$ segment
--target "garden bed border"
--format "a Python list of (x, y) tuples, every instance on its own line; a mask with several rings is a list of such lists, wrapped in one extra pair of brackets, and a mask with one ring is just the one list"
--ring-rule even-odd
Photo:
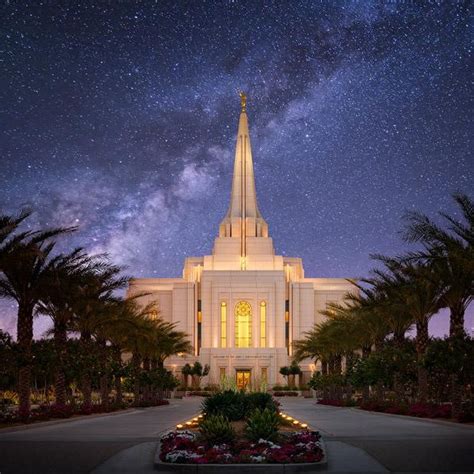
[(263, 472), (274, 473), (286, 473), (313, 472), (317, 470), (321, 470), (327, 468), (327, 449), (321, 437), (319, 441), (323, 453), (323, 457), (320, 461), (312, 463), (268, 463), (210, 464), (197, 464), (173, 463), (160, 461), (161, 441), (158, 441), (156, 452), (155, 450), (154, 465), (155, 469), (166, 472), (183, 473), (183, 474), (194, 473), (221, 474), (223, 470), (227, 473), (231, 472), (241, 474)]

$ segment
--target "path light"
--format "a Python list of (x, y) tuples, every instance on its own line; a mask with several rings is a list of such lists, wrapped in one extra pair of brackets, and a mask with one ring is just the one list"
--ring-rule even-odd
[(184, 427), (183, 424), (177, 424), (176, 427), (178, 429), (182, 429)]
[(306, 423), (302, 423), (301, 426), (301, 428), (308, 428), (308, 425)]
[(293, 423), (294, 425), (298, 425), (300, 423), (296, 420), (294, 420)]
[(196, 417), (197, 418), (193, 418), (194, 423), (195, 422), (198, 422), (198, 418)]
[(192, 421), (187, 421), (186, 424), (187, 426), (191, 426), (192, 425)]
[(203, 415), (201, 414), (197, 417), (200, 419), (204, 418), (203, 417)]

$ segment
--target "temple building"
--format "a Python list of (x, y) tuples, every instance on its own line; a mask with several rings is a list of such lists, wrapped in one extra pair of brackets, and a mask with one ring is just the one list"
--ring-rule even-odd
[[(166, 320), (177, 324), (176, 328), (187, 333), (194, 347), (194, 354), (166, 359), (166, 366), (178, 375), (182, 366), (197, 360), (211, 367), (206, 383), (216, 384), (224, 376), (234, 378), (240, 387), (265, 381), (271, 386), (285, 382), (279, 372), (280, 368), (290, 364), (292, 356), (292, 342), (303, 337), (303, 333), (324, 318), (319, 312), (327, 307), (328, 303), (341, 300), (346, 293), (354, 288), (347, 280), (336, 278), (306, 278), (301, 258), (276, 255), (269, 228), (258, 207), (245, 95), (241, 93), (241, 110), (238, 127), (232, 185), (229, 208), (219, 227), (211, 255), (185, 258), (182, 278), (143, 278), (130, 280), (129, 294), (146, 292), (143, 303), (155, 302), (157, 313)], [(300, 364), (304, 380), (308, 379), (315, 367), (309, 360)]]

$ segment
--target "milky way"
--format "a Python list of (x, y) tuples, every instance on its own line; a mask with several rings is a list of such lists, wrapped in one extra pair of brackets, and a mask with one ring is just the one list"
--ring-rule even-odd
[[(352, 1), (325, 1), (111, 2), (98, 0), (94, 2), (8, 2), (2, 6), (2, 111), (0, 210), (14, 213), (24, 206), (35, 210), (30, 226), (79, 225), (79, 232), (61, 243), (60, 249), (80, 245), (93, 252), (108, 252), (113, 261), (127, 267), (128, 274), (136, 276), (179, 276), (185, 256), (208, 254), (228, 204), (239, 104), (237, 90), (246, 90), (259, 204), (280, 254), (303, 257), (307, 276), (356, 277), (366, 275), (371, 267), (370, 253), (394, 254), (406, 248), (399, 235), (404, 211), (416, 209), (434, 216), (438, 211), (457, 212), (449, 195), (455, 191), (472, 192), (474, 169), (470, 146), (471, 86), (470, 55), (472, 28), (470, 2)], [(14, 307), (4, 303), (0, 326), (14, 331)], [(445, 316), (435, 319), (434, 333), (442, 334), (448, 325)], [(467, 322), (473, 325), (472, 307)]]

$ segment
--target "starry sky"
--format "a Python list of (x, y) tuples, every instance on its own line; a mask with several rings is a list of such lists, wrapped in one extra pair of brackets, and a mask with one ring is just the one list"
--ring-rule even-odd
[[(11, 213), (25, 207), (35, 210), (29, 226), (79, 225), (78, 233), (60, 242), (59, 250), (81, 245), (93, 252), (108, 252), (113, 262), (126, 266), (128, 274), (139, 277), (180, 276), (184, 257), (208, 254), (228, 205), (239, 108), (238, 90), (246, 90), (259, 204), (279, 254), (302, 257), (307, 276), (349, 277), (366, 276), (372, 265), (370, 253), (394, 254), (407, 248), (400, 237), (401, 219), (406, 210), (418, 209), (434, 217), (439, 210), (457, 215), (450, 194), (456, 191), (472, 193), (474, 171), (471, 149), (472, 77), (470, 65), (472, 42), (472, 4), (468, 1), (353, 0), (269, 1), (80, 1), (4, 2), (1, 7), (1, 124), (0, 211)], [(15, 332), (14, 304), (1, 303), (0, 328)], [(449, 323), (445, 313), (435, 317), (430, 328), (435, 335), (445, 334)], [(473, 307), (465, 317), (468, 329), (474, 326)], [(48, 323), (38, 320), (35, 333), (42, 332)]]

